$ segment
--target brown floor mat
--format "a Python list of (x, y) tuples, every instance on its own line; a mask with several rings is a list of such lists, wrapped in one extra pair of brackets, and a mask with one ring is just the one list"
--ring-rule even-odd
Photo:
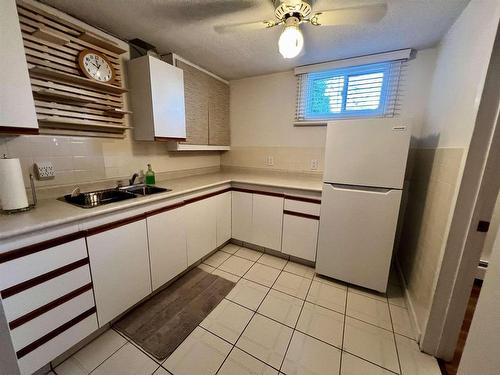
[(123, 333), (138, 345), (159, 360), (165, 360), (177, 347), (219, 303), (230, 291), (234, 287), (234, 283), (216, 275), (210, 274), (198, 268), (194, 268), (167, 288), (129, 312), (114, 325), (115, 329)]

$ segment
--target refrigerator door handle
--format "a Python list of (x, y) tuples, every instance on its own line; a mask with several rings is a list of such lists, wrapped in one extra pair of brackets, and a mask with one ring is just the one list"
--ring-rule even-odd
[(335, 190), (357, 191), (359, 191), (378, 194), (382, 194), (386, 195), (395, 190), (401, 190), (399, 189), (383, 188), (377, 187), (359, 186), (355, 185), (335, 184), (328, 184)]

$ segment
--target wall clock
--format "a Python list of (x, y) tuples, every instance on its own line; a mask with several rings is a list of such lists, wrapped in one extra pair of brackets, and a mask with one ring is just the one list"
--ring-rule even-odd
[(83, 49), (79, 54), (78, 60), (79, 66), (84, 75), (89, 78), (99, 82), (106, 83), (112, 83), (115, 79), (115, 70), (108, 58), (103, 54), (94, 50), (88, 49)]

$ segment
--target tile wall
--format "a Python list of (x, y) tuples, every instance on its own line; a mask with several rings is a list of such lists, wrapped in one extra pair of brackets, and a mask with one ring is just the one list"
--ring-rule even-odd
[[(314, 147), (232, 147), (230, 151), (226, 152), (221, 155), (221, 166), (253, 168), (264, 168), (270, 170), (318, 174), (322, 174), (324, 167), (324, 148)], [(316, 170), (311, 169), (311, 160), (318, 160), (318, 166)], [(266, 165), (266, 157), (273, 157), (273, 165)]]
[(109, 179), (114, 180), (128, 178), (135, 172), (147, 169), (147, 164), (151, 163), (154, 171), (158, 173), (194, 169), (216, 167), (220, 166), (220, 153), (168, 153), (165, 144), (154, 142), (139, 142), (133, 141), (129, 138), (121, 139), (107, 139), (78, 137), (37, 135), (31, 136), (0, 137), (0, 155), (5, 154), (9, 157), (20, 158), (26, 186), (29, 186), (28, 176), (33, 167), (33, 163), (40, 161), (49, 161), (53, 163), (57, 174), (54, 179), (43, 181), (36, 181), (36, 187), (72, 185)]
[(427, 321), (435, 289), (434, 284), (440, 268), (443, 249), (447, 238), (449, 222), (451, 217), (463, 157), (465, 152), (462, 148), (411, 149), (410, 155), (409, 184), (408, 196), (400, 242), (398, 256), (417, 318), (420, 329), (424, 329)]

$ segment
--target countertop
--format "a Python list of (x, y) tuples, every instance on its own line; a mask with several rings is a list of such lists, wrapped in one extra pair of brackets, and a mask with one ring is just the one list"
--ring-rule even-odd
[(320, 176), (309, 176), (301, 174), (270, 172), (263, 173), (253, 172), (218, 172), (207, 174), (197, 175), (157, 182), (156, 186), (172, 189), (171, 191), (109, 204), (89, 209), (80, 208), (54, 198), (50, 199), (39, 200), (36, 208), (27, 212), (9, 215), (0, 215), (0, 240), (60, 225), (73, 223), (96, 216), (167, 199), (228, 183), (237, 183), (314, 192), (322, 192), (322, 182)]

